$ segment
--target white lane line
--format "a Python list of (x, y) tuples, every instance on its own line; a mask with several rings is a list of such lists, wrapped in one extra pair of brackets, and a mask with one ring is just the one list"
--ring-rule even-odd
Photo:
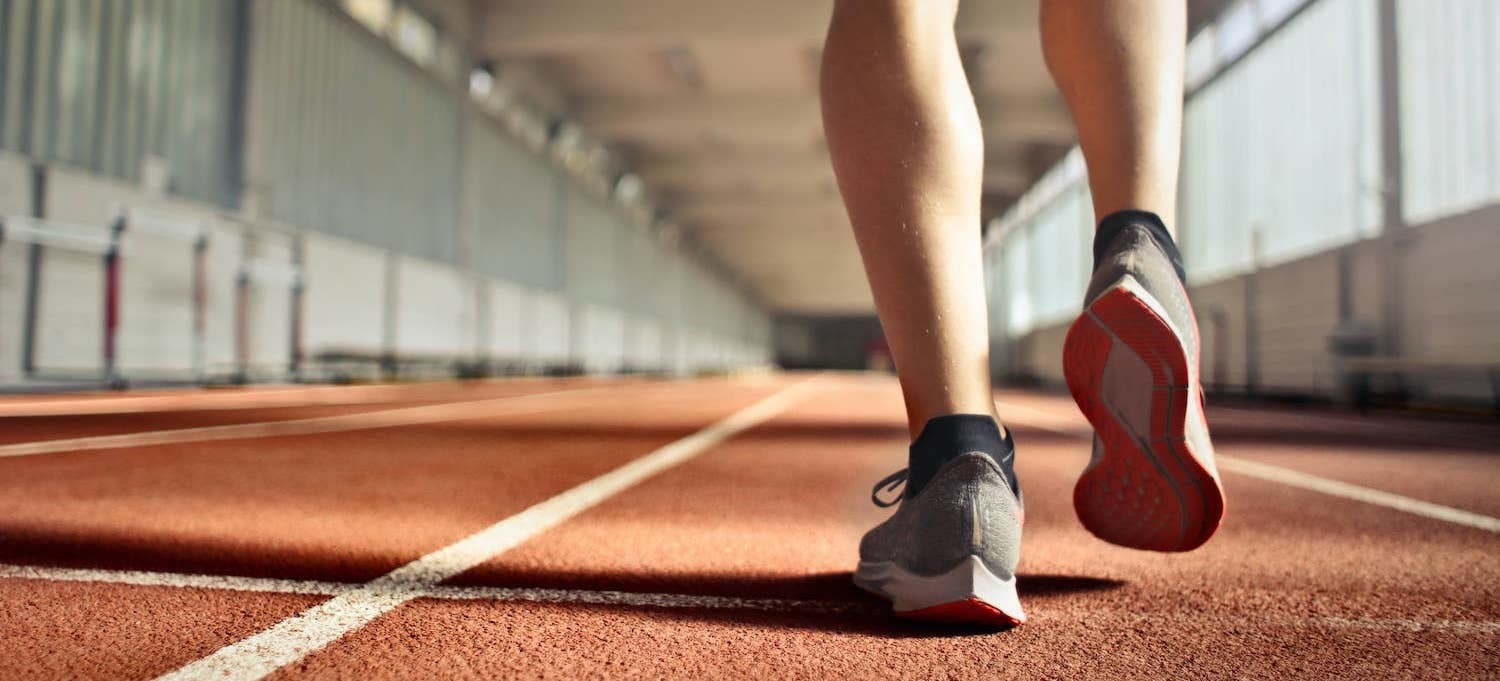
[(606, 391), (608, 387), (543, 392), (467, 401), (310, 418), (141, 432), (115, 435), (94, 436), (0, 445), (0, 458), (29, 456), (55, 453), (151, 446), (222, 440), (304, 435), (384, 428), (485, 417), (506, 413), (524, 413), (523, 408), (546, 409), (546, 397), (575, 396)]
[(1263, 480), (1401, 511), (1424, 517), (1493, 532), (1500, 532), (1500, 519), (1485, 515), (1305, 473), (1282, 467), (1234, 457), (1218, 456), (1217, 461), (1220, 469)]
[[(0, 418), (136, 414), (166, 411), (205, 411), (244, 410), (309, 406), (353, 406), (404, 399), (427, 399), (434, 396), (433, 388), (443, 388), (442, 382), (353, 386), (301, 386), (278, 388), (202, 389), (190, 392), (176, 391), (166, 394), (130, 394), (35, 400), (0, 400)], [(486, 380), (486, 384), (522, 385), (539, 383), (578, 382), (578, 378), (545, 378), (517, 377)]]
[[(412, 589), (413, 597), (462, 601), (521, 602), (548, 604), (614, 605), (641, 608), (743, 610), (806, 614), (849, 614), (863, 617), (878, 616), (888, 609), (884, 604), (875, 602), (766, 598), (599, 590), (437, 585)], [(335, 596), (370, 587), (352, 583), (151, 572), (43, 567), (0, 564), (0, 579), (96, 583), (154, 587), (189, 588), (258, 593)], [(1267, 617), (1266, 624), (1287, 626), (1489, 635), (1500, 634), (1500, 621), (1468, 620), (1428, 620), (1393, 618), (1382, 619), (1332, 616)], [(1123, 615), (1144, 622), (1183, 619), (1172, 614), (1144, 615), (1135, 610), (1113, 613), (1107, 610), (1095, 610), (1093, 616)], [(1232, 614), (1221, 617), (1196, 615), (1186, 618), (1192, 622), (1219, 621), (1238, 626), (1259, 621), (1255, 618)]]
[[(1490, 516), (1310, 474), (1279, 466), (1249, 460), (1243, 458), (1219, 454), (1214, 457), (1218, 469), (1296, 488), (1360, 502), (1478, 529), (1500, 533), (1500, 518)], [(1075, 421), (1043, 410), (1001, 402), (1002, 413), (1011, 414), (1019, 412), (1031, 415), (1035, 420), (1015, 420), (1017, 426), (1027, 426), (1067, 436), (1087, 438), (1093, 433), (1086, 425), (1076, 426)]]
[(698, 432), (678, 440), (611, 471), (532, 506), (473, 535), (431, 553), (245, 639), (232, 644), (166, 675), (162, 679), (257, 679), (293, 663), (410, 600), (419, 597), (445, 579), (457, 575), (556, 526), (649, 477), (689, 459), (743, 431), (765, 422), (793, 404), (809, 381), (802, 381), (778, 392)]
[[(830, 601), (595, 590), (478, 586), (451, 586), (436, 585), (414, 590), (418, 597), (452, 600), (474, 600), (563, 604), (620, 605), (639, 607), (759, 610), (832, 613), (880, 611), (878, 604), (853, 601)], [(0, 579), (15, 579), (112, 584), (153, 587), (190, 588), (243, 592), (306, 595), (337, 596), (367, 587), (358, 583), (118, 570), (67, 568), (0, 564)]]
[(189, 574), (124, 570), (86, 569), (0, 564), (0, 579), (24, 579), (75, 582), (84, 582), (159, 587), (192, 588), (249, 592), (316, 595), (335, 595), (357, 588), (357, 584), (319, 581)]
[(887, 609), (880, 604), (854, 601), (823, 601), (770, 598), (755, 598), (682, 594), (633, 592), (602, 590), (439, 586), (429, 590), (424, 597), (453, 600), (486, 600), (551, 604), (615, 605), (658, 608), (721, 609), (834, 614), (839, 613), (856, 613), (877, 614)]
[(162, 395), (132, 395), (126, 396), (47, 400), (34, 402), (0, 402), (0, 418), (103, 415), (150, 413), (162, 411), (206, 411), (284, 407), (354, 405), (388, 401), (403, 395), (394, 388), (406, 388), (408, 393), (414, 392), (407, 386), (371, 386), (220, 391), (208, 389), (197, 392)]
[(1346, 628), (1407, 631), (1414, 632), (1434, 631), (1467, 634), (1500, 634), (1500, 621), (1440, 620), (1388, 619), (1376, 619), (1333, 617), (1322, 617), (1311, 620), (1315, 623), (1334, 628)]

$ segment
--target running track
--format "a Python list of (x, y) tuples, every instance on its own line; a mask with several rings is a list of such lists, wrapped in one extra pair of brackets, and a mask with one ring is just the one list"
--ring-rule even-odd
[(1064, 395), (1003, 392), (997, 396), (1018, 443), (1028, 519), (1020, 585), (1031, 622), (1009, 633), (936, 628), (898, 622), (848, 581), (858, 536), (886, 513), (868, 504), (869, 486), (904, 463), (905, 436), (897, 388), (888, 377), (772, 375), (675, 382), (632, 379), (513, 380), (474, 384), (295, 388), (0, 399), (0, 678), (515, 677), (1201, 677), (1496, 678), (1500, 662), (1500, 425), (1306, 411), (1210, 407), (1231, 507), (1220, 536), (1193, 554), (1166, 556), (1113, 548), (1090, 537), (1072, 516), (1070, 486), (1087, 459), (1087, 426)]

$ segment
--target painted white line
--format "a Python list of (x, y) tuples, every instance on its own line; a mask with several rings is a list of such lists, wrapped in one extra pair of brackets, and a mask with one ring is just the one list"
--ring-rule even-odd
[[(0, 399), (0, 418), (134, 414), (167, 411), (208, 411), (241, 410), (310, 406), (353, 406), (404, 399), (423, 399), (432, 396), (434, 387), (442, 388), (442, 382), (348, 386), (301, 386), (272, 388), (204, 389), (187, 392), (178, 390), (165, 394), (153, 394), (149, 391), (131, 394), (48, 399)], [(543, 378), (518, 377), (487, 380), (485, 384), (512, 384), (575, 382), (576, 378)]]
[(165, 679), (258, 679), (317, 650), (412, 599), (421, 597), (441, 581), (463, 572), (558, 525), (647, 478), (687, 460), (741, 432), (762, 423), (789, 407), (810, 381), (803, 381), (780, 391), (700, 431), (676, 441), (526, 509), (460, 541), (419, 558), (353, 590), (344, 593), (161, 677)]
[[(614, 605), (640, 608), (742, 610), (806, 614), (848, 614), (866, 617), (879, 615), (889, 609), (884, 603), (857, 600), (841, 601), (744, 597), (600, 590), (437, 585), (410, 589), (413, 597), (462, 601), (520, 602), (550, 604)], [(351, 583), (151, 572), (43, 567), (0, 564), (0, 579), (96, 583), (169, 588), (190, 588), (259, 593), (335, 596), (372, 587)], [(1500, 633), (1500, 621), (1458, 620), (1381, 619), (1332, 616), (1270, 617), (1264, 623), (1283, 626), (1491, 635)], [(1183, 619), (1194, 622), (1222, 622), (1238, 626), (1259, 621), (1253, 616), (1200, 614), (1185, 618), (1169, 614), (1145, 616), (1134, 610), (1118, 612), (1094, 610), (1091, 616), (1125, 615), (1133, 621), (1150, 622)]]
[(206, 389), (190, 392), (175, 392), (168, 394), (136, 394), (26, 401), (12, 400), (0, 401), (0, 418), (128, 414), (149, 413), (161, 411), (204, 411), (326, 405), (354, 405), (392, 400), (401, 395), (397, 388), (404, 388), (406, 393), (414, 392), (410, 386), (355, 386), (247, 389)]
[(1219, 469), (1280, 484), (1393, 509), (1424, 517), (1493, 532), (1500, 532), (1500, 519), (1451, 507), (1305, 473), (1282, 467), (1234, 457), (1218, 456), (1217, 460)]
[(75, 582), (84, 582), (159, 587), (189, 588), (285, 594), (334, 595), (358, 588), (357, 584), (283, 579), (118, 570), (66, 568), (0, 564), (0, 579), (24, 579)]
[[(636, 607), (755, 610), (827, 613), (848, 612), (876, 612), (882, 609), (878, 604), (855, 601), (814, 601), (810, 600), (595, 590), (436, 585), (412, 590), (419, 597), (449, 600), (472, 600), (561, 604), (620, 605)], [(117, 570), (64, 568), (0, 564), (0, 579), (15, 579), (112, 584), (153, 587), (188, 588), (259, 593), (336, 596), (370, 587), (356, 583)]]
[(635, 607), (746, 610), (811, 613), (841, 613), (852, 612), (873, 614), (885, 610), (882, 604), (853, 601), (815, 601), (809, 600), (633, 592), (598, 590), (441, 586), (430, 588), (423, 596), (449, 600), (489, 600), (507, 602), (526, 602), (552, 604), (619, 605)]
[[(1500, 518), (1485, 515), (1323, 477), (1269, 464), (1218, 454), (1215, 458), (1217, 469), (1297, 488), (1361, 502), (1473, 528), (1500, 533)], [(1081, 428), (1074, 425), (1073, 420), (1042, 410), (1001, 402), (1002, 414), (1026, 413), (1031, 419), (1014, 420), (1017, 425), (1031, 427), (1067, 436), (1087, 438), (1093, 434), (1086, 424)]]
[(1343, 618), (1345, 617), (1323, 617), (1314, 619), (1313, 623), (1320, 624), (1332, 628), (1343, 628), (1389, 630), (1417, 632), (1431, 631), (1467, 634), (1500, 634), (1500, 621), (1436, 620)]
[(142, 432), (114, 435), (84, 437), (0, 445), (0, 458), (69, 452), (178, 444), (192, 442), (304, 435), (384, 428), (476, 418), (554, 408), (546, 399), (561, 396), (575, 396), (606, 391), (607, 386), (516, 395), (478, 400), (401, 408), (312, 418)]

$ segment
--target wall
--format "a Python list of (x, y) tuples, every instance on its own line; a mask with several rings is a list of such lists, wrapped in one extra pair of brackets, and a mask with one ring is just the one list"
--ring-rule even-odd
[[(1500, 33), (1500, 5), (1474, 0), (1432, 4), (1397, 0), (1396, 44), (1381, 44), (1377, 3), (1354, 0), (1317, 0), (1241, 60), (1194, 93), (1186, 105), (1179, 235), (1201, 332), (1204, 382), (1216, 390), (1328, 397), (1340, 393), (1342, 376), (1328, 341), (1335, 329), (1373, 333), (1380, 353), (1477, 365), (1500, 363), (1499, 272), (1492, 263), (1500, 243), (1500, 137), (1500, 87), (1494, 86)], [(1073, 221), (1085, 192), (1085, 169), (1075, 150), (990, 227), (985, 254), (995, 375), (1060, 383), (1062, 340), (1079, 304), (1085, 277), (1075, 266), (1086, 254), (1089, 222)], [(1436, 400), (1488, 400), (1492, 389), (1481, 370), (1458, 374), (1407, 377), (1405, 391)], [(1382, 87), (1398, 86), (1397, 118), (1383, 120)], [(1379, 70), (1381, 50), (1395, 55), (1399, 78), (1383, 79)], [(1400, 167), (1383, 168), (1382, 145), (1400, 145)], [(1387, 211), (1379, 187), (1389, 187), (1399, 212)]]
[[(6, 239), (0, 232), (0, 381), (11, 382), (18, 380), (22, 373), (23, 320), (29, 249), (25, 244)], [(32, 211), (32, 170), (26, 160), (0, 152), (0, 222), (12, 215), (29, 215)]]
[[(128, 380), (286, 379), (325, 350), (503, 360), (525, 370), (565, 364), (602, 372), (635, 369), (684, 371), (768, 361), (770, 336), (766, 312), (694, 256), (664, 244), (598, 188), (590, 189), (472, 105), (457, 78), (462, 69), (420, 67), (323, 0), (155, 0), (133, 3), (16, 0), (0, 3), (5, 33), (0, 46), (0, 146), (17, 152), (0, 158), (0, 217), (44, 215), (46, 233), (94, 243), (97, 253), (47, 245), (33, 271), (28, 244), (0, 238), (0, 383), (103, 376), (105, 279), (103, 254), (118, 216), (132, 216), (120, 241), (120, 320), (115, 371)], [(21, 359), (27, 279), (37, 277), (36, 369), (27, 375)], [(33, 163), (46, 169), (42, 206), (31, 206)], [(201, 305), (194, 299), (199, 268), (204, 274)]]
[(149, 157), (165, 171), (164, 184), (174, 194), (217, 206), (232, 206), (237, 198), (239, 144), (234, 125), (238, 8), (238, 0), (158, 0), (151, 2), (87, 2), (56, 0), (11, 0), (0, 5), (0, 25), (8, 29), (0, 38), (0, 148), (132, 183), (140, 181)]

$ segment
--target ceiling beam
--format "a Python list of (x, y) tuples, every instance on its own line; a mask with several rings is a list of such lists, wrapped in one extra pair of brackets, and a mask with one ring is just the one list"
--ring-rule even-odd
[[(607, 137), (629, 137), (652, 133), (688, 136), (712, 133), (732, 140), (736, 133), (760, 139), (813, 139), (821, 137), (822, 125), (820, 102), (811, 95), (755, 96), (719, 96), (684, 95), (672, 97), (620, 97), (579, 99), (574, 108), (576, 119), (593, 133)], [(976, 101), (985, 135), (996, 140), (1016, 140), (1066, 142), (1074, 138), (1074, 124), (1060, 98), (1054, 96), (1019, 98), (1006, 98), (981, 95)]]
[[(645, 0), (626, 2), (615, 0), (510, 0), (488, 4), (482, 20), (481, 50), (492, 56), (539, 55), (576, 52), (673, 47), (692, 41), (761, 41), (811, 45), (821, 45), (831, 14), (830, 0)], [(1020, 32), (1035, 33), (1038, 3), (1005, 1), (967, 2), (961, 5), (956, 28), (961, 38), (992, 40)]]
[(757, 227), (797, 225), (807, 228), (824, 228), (847, 225), (848, 221), (842, 201), (836, 196), (812, 196), (762, 199), (706, 200), (695, 199), (678, 203), (668, 207), (673, 220), (688, 226), (732, 227), (737, 226), (753, 229)]
[(821, 115), (817, 100), (811, 96), (744, 96), (710, 97), (689, 95), (674, 97), (631, 97), (627, 98), (583, 99), (575, 103), (575, 116), (584, 127), (599, 135), (610, 136), (648, 131), (670, 131), (681, 133), (710, 129), (726, 131), (799, 131), (809, 135), (821, 134)]
[(782, 148), (760, 151), (708, 148), (685, 154), (660, 157), (656, 156), (636, 159), (633, 165), (636, 173), (653, 186), (659, 184), (732, 183), (738, 181), (750, 182), (763, 177), (784, 178), (791, 183), (800, 179), (811, 182), (833, 179), (833, 173), (829, 157), (825, 150), (812, 147), (798, 148)]

